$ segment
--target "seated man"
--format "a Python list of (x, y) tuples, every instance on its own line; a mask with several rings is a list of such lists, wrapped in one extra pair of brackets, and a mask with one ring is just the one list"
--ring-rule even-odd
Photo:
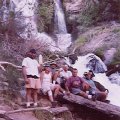
[(92, 81), (93, 74), (92, 76), (91, 72), (88, 72), (84, 73), (84, 78), (85, 80), (89, 85), (90, 86), (88, 90), (90, 95), (93, 95), (95, 98), (96, 99), (100, 101), (105, 101), (108, 93), (106, 92), (100, 91), (96, 86), (93, 80)]
[(62, 69), (60, 72), (60, 76), (59, 74), (60, 80), (61, 81), (59, 81), (62, 88), (65, 88), (65, 84), (67, 79), (72, 76), (71, 70), (70, 72), (68, 69), (68, 65), (64, 65), (63, 64)]
[(89, 95), (85, 92), (83, 91), (88, 88), (89, 88), (89, 85), (81, 78), (77, 75), (78, 71), (76, 68), (73, 68), (72, 72), (72, 76), (71, 77), (67, 79), (65, 86), (68, 94), (71, 92), (76, 95), (79, 95), (84, 97), (87, 98), (91, 99), (92, 97), (93, 96)]
[(93, 80), (93, 79), (95, 76), (92, 70), (89, 70), (89, 74), (91, 74), (91, 77), (95, 84), (95, 85), (97, 88), (98, 89), (102, 92), (106, 92), (109, 93), (109, 90), (105, 88), (102, 84), (97, 81)]
[(52, 76), (52, 82), (55, 83), (56, 83), (56, 81), (59, 75), (58, 65), (54, 62), (53, 61), (50, 65)]

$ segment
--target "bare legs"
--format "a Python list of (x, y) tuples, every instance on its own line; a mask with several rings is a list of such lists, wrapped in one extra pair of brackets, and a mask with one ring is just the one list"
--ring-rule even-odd
[[(27, 107), (31, 106), (30, 105), (31, 97), (32, 97), (36, 107), (37, 105), (37, 100), (38, 102), (37, 93), (37, 89), (27, 88), (26, 89), (26, 95), (27, 103)], [(33, 96), (32, 94), (33, 92)]]

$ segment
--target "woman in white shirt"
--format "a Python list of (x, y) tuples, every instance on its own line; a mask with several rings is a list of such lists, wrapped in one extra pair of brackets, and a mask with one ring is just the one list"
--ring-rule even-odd
[[(61, 85), (55, 84), (55, 82), (52, 83), (52, 75), (51, 70), (49, 66), (45, 66), (45, 70), (42, 72), (40, 76), (42, 84), (42, 89), (43, 93), (47, 94), (45, 93), (47, 93), (51, 102), (54, 102), (54, 99), (55, 98), (57, 97), (57, 96), (60, 92), (60, 91), (64, 93), (63, 89), (59, 86)], [(53, 94), (52, 91), (54, 91), (54, 95)], [(54, 97), (53, 99), (53, 95), (54, 96)]]

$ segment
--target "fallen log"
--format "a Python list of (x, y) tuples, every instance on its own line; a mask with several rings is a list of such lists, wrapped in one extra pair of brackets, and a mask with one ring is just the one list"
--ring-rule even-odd
[(3, 71), (7, 71), (6, 70), (3, 65), (9, 65), (13, 67), (21, 70), (22, 68), (22, 66), (18, 66), (12, 63), (3, 61), (0, 61), (0, 67)]
[(98, 111), (110, 116), (119, 118), (119, 120), (120, 120), (120, 107), (110, 104), (109, 104), (102, 102), (98, 101), (94, 101), (83, 98), (83, 97), (71, 94), (69, 96), (67, 95), (64, 96), (63, 99), (73, 104), (77, 104), (78, 107), (83, 106), (87, 107), (88, 108), (92, 109), (96, 111)]

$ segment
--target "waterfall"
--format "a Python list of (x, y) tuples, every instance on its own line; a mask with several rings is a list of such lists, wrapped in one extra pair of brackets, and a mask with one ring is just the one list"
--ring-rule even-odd
[(103, 72), (107, 71), (107, 67), (105, 65), (101, 60), (101, 59), (93, 54), (87, 54), (89, 55), (86, 59), (89, 61), (87, 65), (85, 66), (87, 67), (93, 71), (93, 72), (98, 73), (105, 73)]
[(7, 1), (5, 0), (3, 0), (3, 5), (1, 9), (3, 12), (3, 18), (2, 16), (4, 24), (6, 24), (6, 23), (8, 19), (9, 14), (9, 10), (7, 6)]
[(36, 6), (35, 8), (36, 4), (36, 1), (34, 0), (23, 0), (19, 1), (13, 0), (16, 6), (16, 10), (15, 8), (16, 13), (19, 12), (21, 12), (21, 15), (24, 16), (25, 20), (24, 18), (24, 22), (26, 25), (26, 27), (24, 31), (23, 30), (23, 34), (20, 35), (26, 39), (30, 39), (34, 38), (37, 34), (38, 33), (37, 28), (35, 21), (35, 15), (34, 14), (35, 10)]
[(55, 25), (57, 26), (54, 26), (58, 28), (57, 29), (58, 33), (63, 34), (61, 33), (66, 34), (67, 34), (67, 30), (66, 25), (64, 14), (62, 7), (61, 1), (59, 0), (54, 0), (55, 6)]
[(12, 0), (10, 0), (9, 8), (11, 12), (12, 10), (14, 13), (15, 9), (15, 5)]
[(64, 12), (63, 12), (61, 0), (54, 0), (55, 7), (54, 5), (55, 11), (55, 33), (58, 33), (56, 34), (57, 40), (57, 45), (60, 50), (65, 52), (66, 50), (67, 52), (67, 48), (71, 45), (71, 34), (69, 34), (67, 33), (67, 29), (65, 19)]
[(59, 25), (58, 28), (58, 34), (55, 34), (57, 39), (57, 42), (54, 42), (53, 39), (48, 34), (44, 33), (39, 33), (37, 29), (36, 18), (35, 12), (38, 4), (38, 1), (36, 0), (11, 0), (10, 5), (11, 3), (11, 8), (14, 4), (15, 6), (15, 11), (17, 15), (16, 16), (16, 21), (22, 22), (21, 23), (21, 25), (25, 26), (25, 29), (20, 32), (20, 36), (24, 38), (25, 39), (29, 40), (34, 39), (44, 43), (48, 44), (50, 50), (53, 51), (66, 51), (67, 49), (67, 47), (69, 47), (71, 43), (71, 35), (67, 33), (67, 31), (65, 21), (64, 14), (62, 8), (62, 6), (59, 0), (55, 1), (55, 19), (57, 16), (57, 21), (55, 22)]
[[(74, 65), (70, 65), (73, 67), (77, 68), (79, 73), (79, 76), (83, 76), (83, 73), (86, 72), (91, 69), (89, 62), (93, 59), (91, 58), (95, 58), (100, 62), (95, 63), (97, 64), (101, 64), (97, 66), (100, 66), (100, 69), (99, 67), (96, 74), (95, 72), (95, 77), (94, 79), (99, 82), (106, 87), (109, 91), (109, 93), (107, 99), (108, 99), (112, 102), (110, 103), (118, 106), (120, 106), (120, 95), (119, 97), (120, 89), (120, 85), (119, 87), (120, 83), (120, 79), (117, 84), (117, 82), (111, 82), (109, 78), (107, 77), (105, 73), (102, 72), (106, 71), (106, 67), (100, 58), (93, 54), (89, 54), (84, 56), (79, 56), (78, 59)], [(103, 73), (98, 73), (99, 69), (101, 70), (101, 67), (103, 71), (101, 72)], [(67, 62), (68, 63), (69, 63), (68, 59)], [(88, 65), (89, 63), (89, 67)]]
[(37, 0), (11, 0), (11, 4), (12, 2), (15, 6), (16, 20), (17, 22), (18, 20), (21, 24), (21, 25), (25, 26), (25, 30), (24, 30), (20, 32), (20, 36), (27, 40), (32, 40), (30, 39), (37, 40), (39, 41), (37, 42), (42, 42), (42, 43), (47, 45), (50, 50), (53, 51), (58, 50), (58, 49), (55, 44), (55, 43), (51, 37), (45, 33), (39, 33), (37, 29), (36, 18), (35, 12), (37, 7)]

